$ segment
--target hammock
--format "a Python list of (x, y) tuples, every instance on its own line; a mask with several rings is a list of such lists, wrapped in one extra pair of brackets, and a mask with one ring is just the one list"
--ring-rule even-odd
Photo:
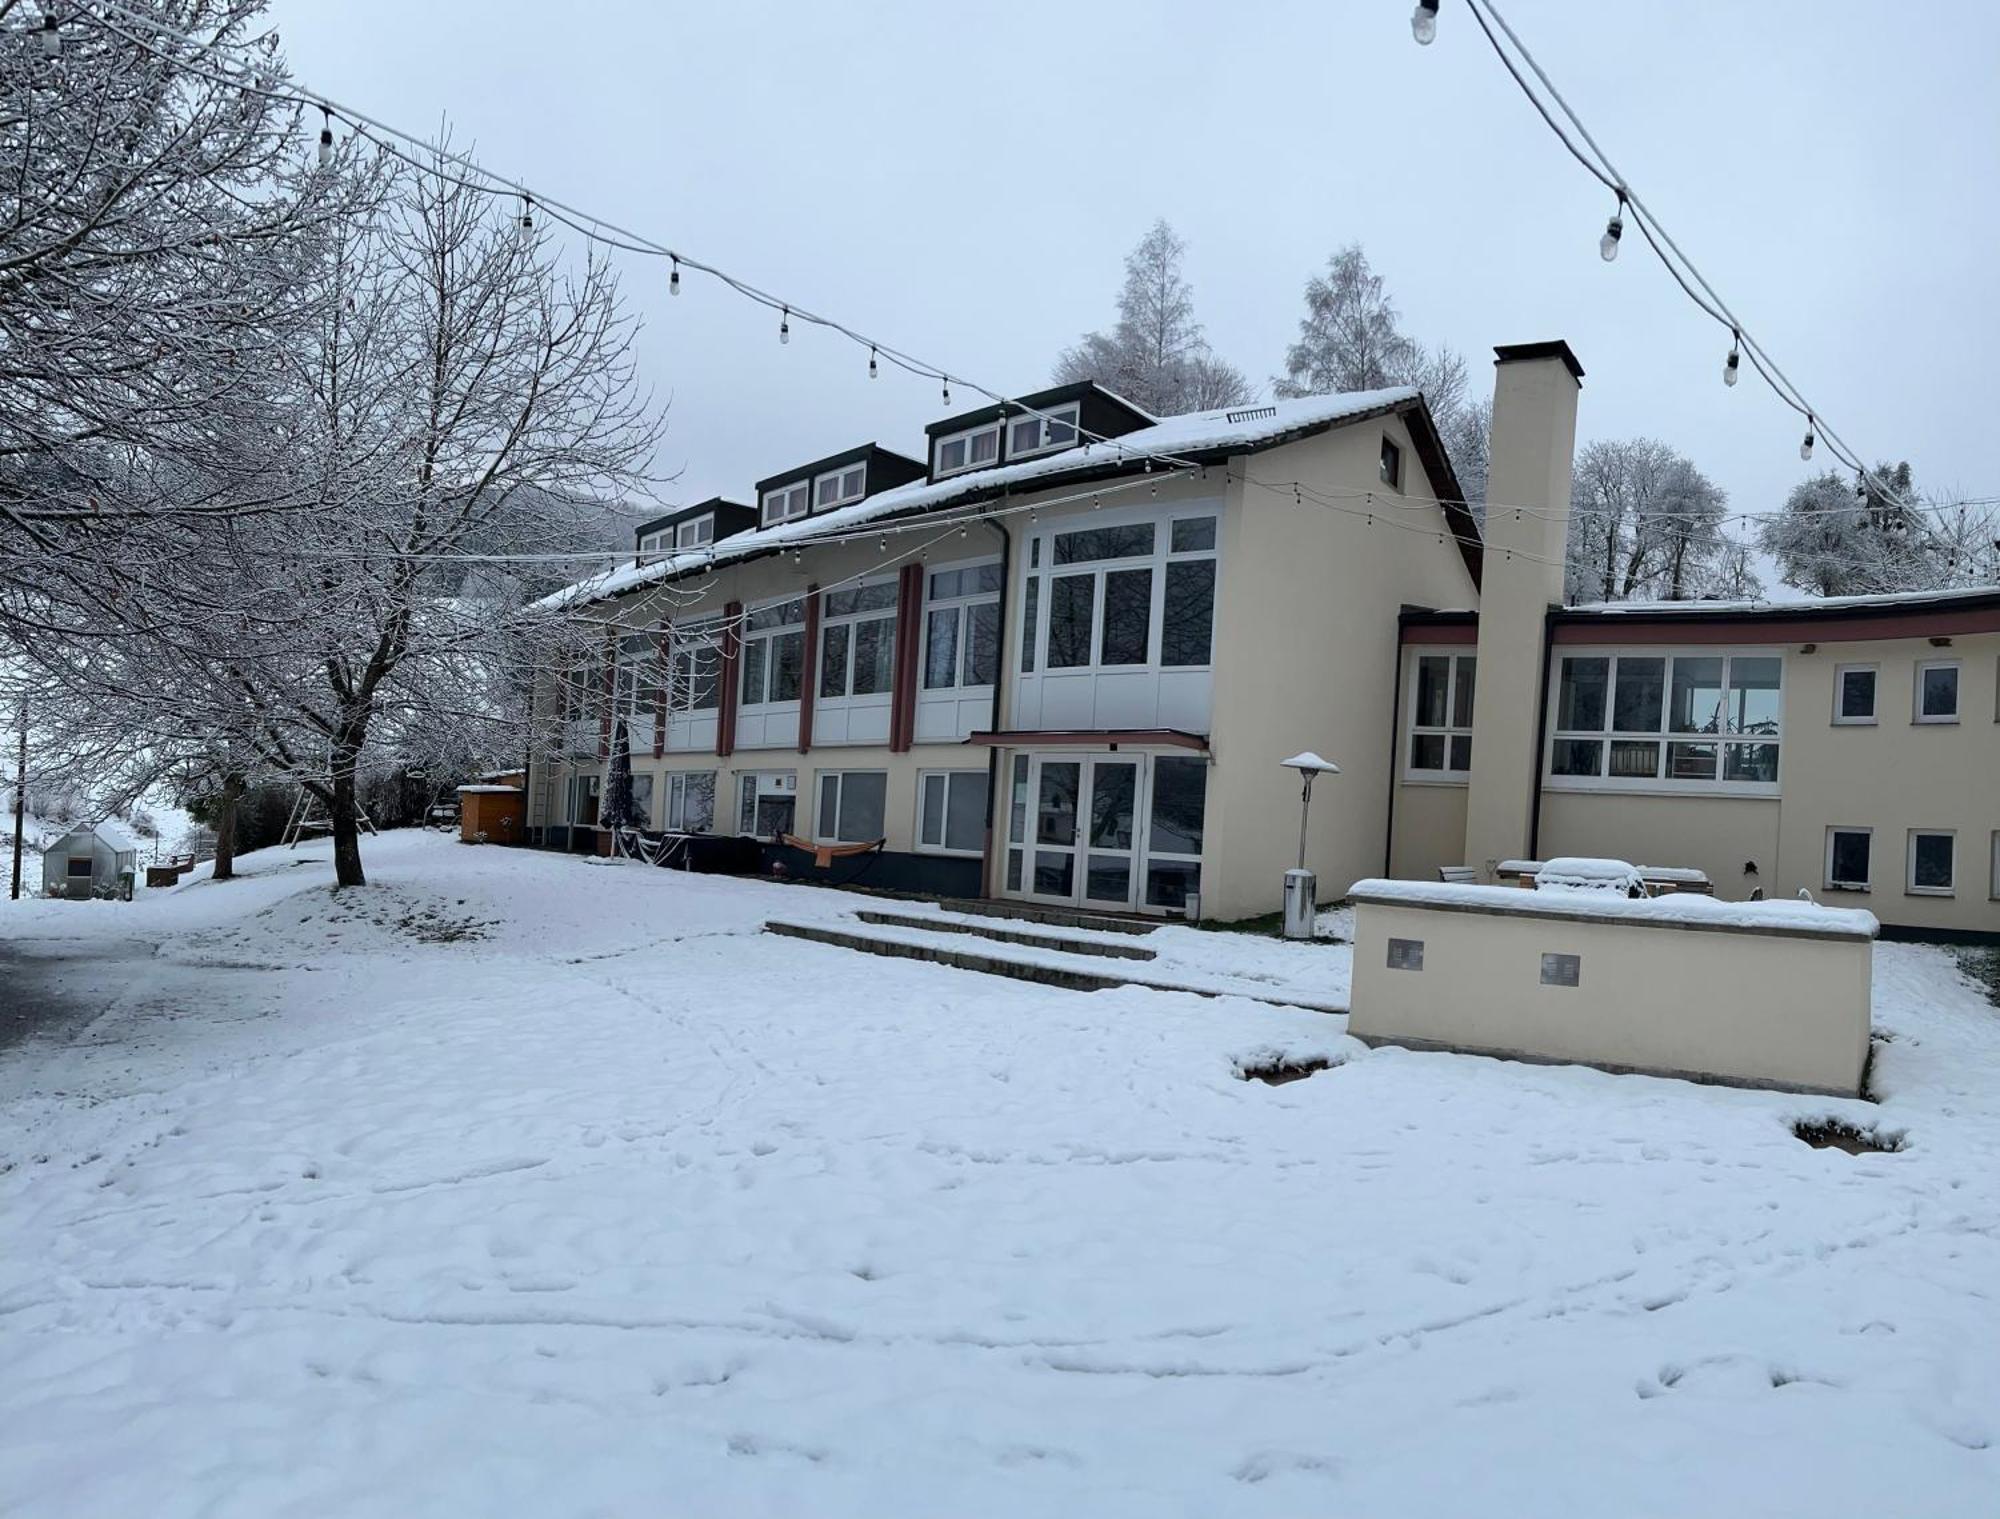
[(833, 860), (871, 853), (880, 850), (885, 846), (886, 837), (868, 842), (844, 844), (822, 844), (790, 834), (781, 834), (781, 841), (788, 846), (813, 855), (815, 866), (820, 869), (828, 869)]

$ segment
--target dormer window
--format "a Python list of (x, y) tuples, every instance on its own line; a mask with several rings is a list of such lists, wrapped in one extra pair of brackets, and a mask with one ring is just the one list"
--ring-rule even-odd
[(1001, 431), (1000, 423), (996, 422), (941, 438), (936, 445), (934, 472), (939, 477), (996, 462), (998, 457)]
[(1042, 414), (1018, 417), (1011, 423), (1008, 441), (1008, 456), (1011, 461), (1031, 454), (1072, 446), (1077, 440), (1080, 411), (1078, 403), (1072, 402), (1043, 409)]
[(649, 557), (656, 555), (663, 550), (666, 534), (659, 532), (646, 534), (639, 539), (638, 563), (645, 563)]
[(826, 510), (860, 500), (865, 495), (866, 463), (857, 463), (818, 476), (814, 483), (813, 511)]
[(808, 482), (802, 480), (766, 492), (762, 499), (762, 522), (767, 526), (807, 515), (809, 510), (810, 490)]
[(674, 548), (681, 550), (712, 544), (714, 540), (715, 520), (712, 513), (677, 524), (674, 533)]

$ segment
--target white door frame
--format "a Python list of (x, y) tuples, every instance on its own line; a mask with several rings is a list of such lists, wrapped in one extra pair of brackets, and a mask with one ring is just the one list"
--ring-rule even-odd
[[(1022, 849), (1023, 863), (1020, 887), (1002, 894), (1031, 902), (1114, 911), (1135, 911), (1141, 895), (1149, 773), (1148, 756), (1141, 751), (1079, 750), (1024, 752), (1028, 762), (1025, 839), (1015, 840), (1011, 828), (1011, 766), (1008, 778), (1010, 827), (1002, 850)], [(1092, 845), (1087, 834), (1100, 777), (1124, 768), (1132, 772), (1128, 841), (1124, 846)], [(1077, 777), (1069, 840), (1042, 837), (1042, 789), (1045, 767), (1075, 765)], [(1123, 861), (1127, 870), (1126, 891), (1116, 899), (1090, 896), (1090, 861), (1092, 856)], [(1036, 858), (1043, 853), (1070, 856), (1070, 889), (1067, 893), (1048, 893), (1035, 890)]]

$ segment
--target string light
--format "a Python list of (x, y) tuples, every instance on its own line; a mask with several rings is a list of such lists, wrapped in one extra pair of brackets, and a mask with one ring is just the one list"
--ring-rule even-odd
[(43, 56), (52, 58), (58, 55), (61, 49), (61, 38), (58, 21), (53, 8), (44, 11), (39, 33), (39, 42)]
[(879, 378), (879, 371), (876, 348), (871, 345), (868, 371), (869, 379), (874, 380)]
[(1623, 214), (1626, 204), (1626, 197), (1621, 189), (1618, 198), (1618, 206), (1608, 221), (1599, 245), (1600, 256), (1607, 263), (1617, 258), (1623, 231)]
[(1417, 44), (1426, 46), (1431, 44), (1436, 36), (1439, 0), (1419, 0), (1411, 16), (1412, 35)]
[(781, 344), (789, 344), (790, 340), (789, 315), (789, 306), (784, 306), (781, 311), (781, 323), (779, 331), (779, 340)]
[(524, 243), (532, 241), (534, 232), (533, 203), (532, 196), (524, 193), (522, 197), (523, 206), (518, 223), (519, 239)]
[(681, 280), (678, 256), (673, 256), (672, 261), (672, 267), (669, 282), (669, 291), (671, 296), (678, 296), (681, 292)]
[(950, 378), (947, 374), (942, 379), (942, 402), (947, 408), (952, 405), (950, 389)]
[(1814, 420), (1809, 414), (1807, 430), (1801, 443), (1799, 453), (1801, 460), (1810, 460), (1815, 446), (1815, 427)]
[(1740, 360), (1740, 333), (1732, 331), (1732, 345), (1726, 360), (1723, 376), (1725, 385), (1733, 387), (1738, 383)]
[(334, 154), (334, 140), (331, 124), (332, 117), (329, 109), (323, 107), (323, 125), (319, 137), (318, 154), (319, 162), (322, 167), (329, 166), (332, 162)]

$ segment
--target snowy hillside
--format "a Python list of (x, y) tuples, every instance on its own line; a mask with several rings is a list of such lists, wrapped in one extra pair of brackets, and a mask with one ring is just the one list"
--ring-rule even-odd
[[(88, 1006), (1, 1054), (0, 1510), (18, 1519), (81, 1515), (958, 1515), (1973, 1514), (2000, 1511), (2000, 1015), (1935, 948), (1879, 946), (1877, 1106), (1358, 1046), (1333, 1016), (1165, 991), (1069, 992), (759, 934), (764, 918), (841, 914), (842, 894), (456, 844), (414, 831), (366, 842), (374, 886), (329, 898), (325, 860), (267, 851), (234, 886), (196, 881), (127, 906), (32, 903), (4, 920), (14, 985), (63, 970)], [(1177, 931), (1276, 993), (1345, 984), (1346, 952)], [(1851, 1155), (1800, 1143), (1792, 1121), (1832, 1115), (1907, 1138), (1901, 1154)], [(1282, 1087), (1240, 1079), (1240, 1068), (1282, 1055), (1337, 1064)]]

